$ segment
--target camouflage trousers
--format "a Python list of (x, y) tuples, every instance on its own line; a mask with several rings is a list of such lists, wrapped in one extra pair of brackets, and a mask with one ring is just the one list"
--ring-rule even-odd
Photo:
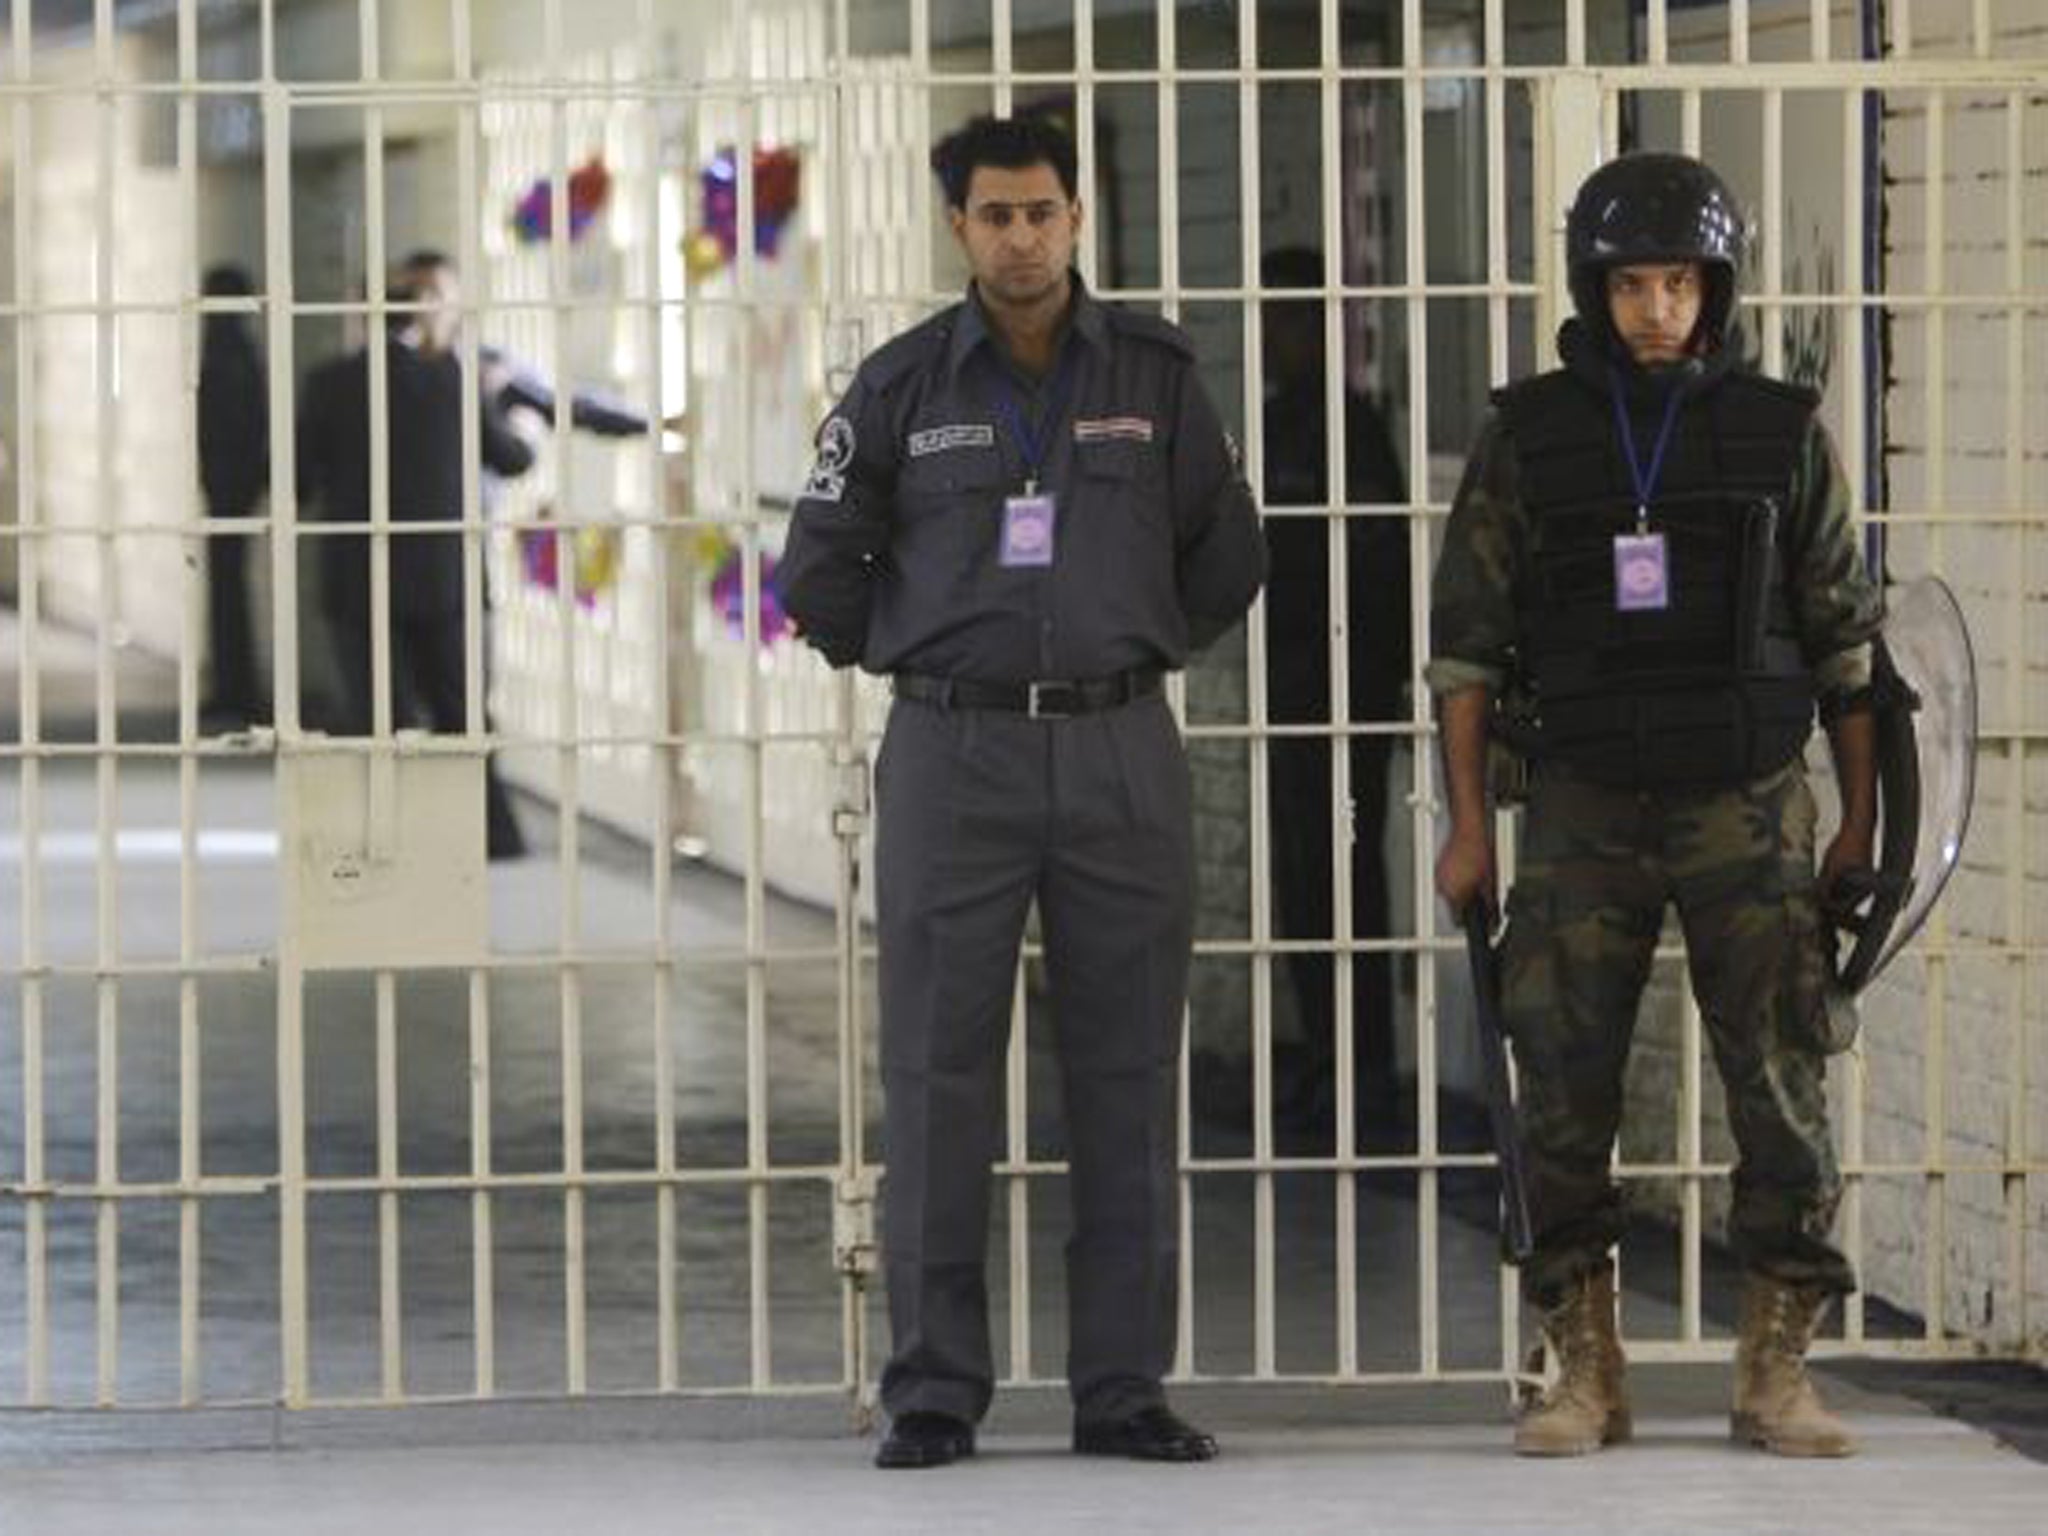
[(1666, 904), (1675, 903), (1685, 935), (1693, 986), (1724, 1086), (1739, 1159), (1732, 1185), (1731, 1242), (1745, 1266), (1790, 1282), (1851, 1291), (1854, 1273), (1829, 1238), (1841, 1181), (1826, 1121), (1823, 968), (1815, 885), (1815, 805), (1801, 765), (1796, 764), (1734, 789), (1643, 794), (1544, 771), (1532, 785), (1502, 964), (1504, 1014), (1517, 1060), (1535, 1250), (1522, 1272), (1523, 1291), (1536, 1305), (1549, 1305), (1576, 1279), (1602, 1265), (1624, 1224), (1623, 1204), (1608, 1168), (1621, 1121), (1625, 1067)]

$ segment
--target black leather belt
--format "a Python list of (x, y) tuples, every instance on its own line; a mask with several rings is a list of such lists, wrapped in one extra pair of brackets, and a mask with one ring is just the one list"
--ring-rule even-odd
[(1163, 673), (1157, 668), (1142, 668), (1100, 678), (1069, 680), (1045, 680), (1007, 684), (906, 673), (894, 674), (893, 691), (897, 698), (948, 708), (985, 709), (1022, 714), (1035, 719), (1057, 719), (1114, 708), (1159, 691)]

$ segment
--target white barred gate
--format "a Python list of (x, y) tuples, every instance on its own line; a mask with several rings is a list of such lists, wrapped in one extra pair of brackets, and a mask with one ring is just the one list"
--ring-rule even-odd
[[(861, 888), (866, 756), (884, 701), (777, 635), (763, 590), (813, 418), (862, 353), (957, 287), (923, 153), (969, 110), (1051, 109), (1077, 127), (1096, 287), (1186, 324), (1257, 476), (1264, 462), (1261, 255), (1287, 244), (1321, 251), (1330, 377), (1378, 394), (1409, 474), (1409, 502), (1272, 508), (1271, 517), (1397, 519), (1418, 594), (1486, 385), (1543, 362), (1561, 300), (1558, 230), (1577, 176), (1619, 146), (1689, 148), (1712, 158), (1760, 216), (1752, 305), (1764, 367), (1820, 377), (1860, 505), (1900, 575), (1938, 569), (1963, 592), (1985, 667), (1980, 819), (1949, 902), (1868, 1011), (1865, 1044), (1837, 1072), (1849, 1242), (1873, 1296), (1826, 1347), (1859, 1354), (2040, 1354), (2048, 1295), (2048, 986), (2048, 758), (2048, 441), (2043, 441), (2048, 29), (2024, 0), (1449, 0), (1157, 5), (1136, 0), (719, 3), (276, 0), (159, 8), (15, 2), (0, 81), (11, 189), (6, 539), (16, 648), (0, 854), (0, 1404), (399, 1401), (543, 1392), (857, 1393), (875, 1374), (872, 962)], [(1328, 725), (1272, 727), (1263, 614), (1177, 690), (1198, 764), (1204, 903), (1190, 1039), (1254, 1105), (1248, 1124), (1218, 1129), (1189, 1074), (1181, 1371), (1191, 1379), (1340, 1382), (1508, 1378), (1522, 1325), (1486, 1228), (1485, 1152), (1457, 1111), (1469, 1074), (1459, 956), (1428, 886), (1439, 818), (1425, 702), (1388, 721), (1348, 719), (1338, 638)], [(607, 386), (664, 428), (614, 446), (578, 439), (561, 400), (540, 469), (493, 500), (472, 472), (460, 521), (472, 591), (466, 733), (410, 732), (386, 684), (372, 737), (341, 742), (318, 732), (320, 624), (302, 568), (349, 530), (311, 520), (297, 499), (293, 425), (303, 367), (388, 313), (387, 267), (417, 245), (447, 248), (466, 276), (464, 354), (505, 345), (563, 385)], [(1673, 948), (1648, 1003), (1620, 1172), (1671, 1228), (1625, 1318), (1636, 1356), (1703, 1359), (1726, 1349), (1711, 1282), (1729, 1150)], [(1352, 934), (1349, 884), (1332, 891), (1337, 936), (1279, 937), (1266, 820), (1269, 742), (1360, 733), (1398, 741), (1391, 931)], [(1263, 1106), (1292, 1018), (1285, 958), (1300, 946), (1392, 952), (1412, 1140), (1368, 1150), (1352, 1127), (1346, 1079), (1334, 1149), (1290, 1151)], [(1028, 964), (1019, 984), (994, 1278), (1010, 1380), (1058, 1374), (1060, 1164)], [(239, 309), (258, 322), (273, 370), (269, 517), (241, 531), (203, 521), (188, 427), (201, 316)], [(229, 531), (266, 535), (275, 727), (222, 737), (201, 728), (204, 548)], [(486, 750), (553, 812), (541, 855), (487, 870), (476, 800)], [(200, 267), (232, 253), (264, 268), (256, 301), (200, 301)], [(84, 628), (92, 710), (60, 719), (54, 666)], [(729, 225), (706, 219), (702, 175), (722, 149), (739, 164)], [(137, 649), (169, 656), (171, 691), (152, 714), (129, 680)], [(796, 207), (768, 206), (756, 149), (801, 163)], [(1369, 629), (1378, 605), (1334, 573), (1331, 612)], [(380, 570), (401, 537), (380, 495), (367, 535)], [(598, 209), (576, 207), (573, 174), (595, 160), (610, 178)], [(1364, 1001), (1337, 966), (1339, 1061)], [(546, 234), (523, 238), (513, 211), (545, 179)], [(1347, 755), (1333, 750), (1333, 809), (1349, 805)], [(307, 180), (344, 207), (302, 207)]]

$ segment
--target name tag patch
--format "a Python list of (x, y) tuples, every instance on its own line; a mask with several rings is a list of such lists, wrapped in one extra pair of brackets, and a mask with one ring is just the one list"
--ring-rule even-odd
[(1076, 419), (1073, 430), (1075, 442), (1095, 442), (1121, 440), (1150, 443), (1154, 436), (1154, 426), (1150, 419), (1134, 416), (1116, 416), (1112, 417)]
[(993, 426), (986, 424), (953, 424), (934, 427), (914, 432), (907, 439), (907, 453), (913, 459), (953, 450), (993, 447), (995, 442)]

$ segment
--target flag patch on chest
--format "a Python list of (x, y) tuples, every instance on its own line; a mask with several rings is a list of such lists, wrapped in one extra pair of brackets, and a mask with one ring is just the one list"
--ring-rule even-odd
[(1095, 442), (1117, 440), (1151, 442), (1154, 436), (1154, 426), (1150, 419), (1134, 416), (1116, 416), (1112, 417), (1076, 419), (1072, 428), (1076, 442)]
[(955, 424), (930, 428), (911, 433), (906, 443), (909, 457), (916, 458), (952, 450), (993, 447), (995, 441), (993, 427), (987, 424)]

